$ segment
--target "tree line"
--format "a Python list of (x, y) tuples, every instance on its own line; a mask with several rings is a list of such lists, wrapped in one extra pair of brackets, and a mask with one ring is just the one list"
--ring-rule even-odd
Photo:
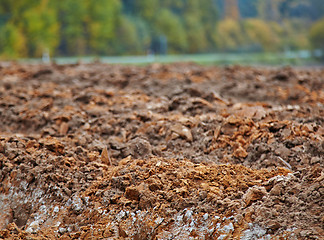
[[(119, 55), (146, 54), (150, 52), (161, 53), (201, 53), (219, 51), (281, 51), (285, 49), (305, 49), (322, 42), (324, 31), (319, 23), (324, 14), (324, 5), (322, 0), (307, 0), (303, 1), (291, 0), (155, 0), (66, 0), (62, 1), (50, 0), (0, 0), (0, 54), (1, 58), (39, 57), (46, 51), (52, 56), (113, 55)], [(308, 30), (314, 25), (312, 32), (310, 35)]]

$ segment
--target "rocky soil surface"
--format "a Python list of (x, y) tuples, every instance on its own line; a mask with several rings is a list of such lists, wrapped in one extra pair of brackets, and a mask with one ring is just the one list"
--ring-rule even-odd
[(50, 65), (22, 65), (1, 63), (0, 71), (0, 238), (9, 239), (296, 239), (324, 239), (324, 68), (262, 68), (233, 66), (229, 67), (208, 67), (188, 63), (184, 64), (137, 66), (124, 66), (100, 64)]

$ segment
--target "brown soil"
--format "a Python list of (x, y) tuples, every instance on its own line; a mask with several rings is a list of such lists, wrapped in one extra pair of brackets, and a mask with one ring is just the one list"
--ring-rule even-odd
[(143, 67), (96, 64), (56, 65), (19, 65), (1, 63), (0, 71), (0, 238), (11, 239), (324, 239), (324, 200), (324, 69), (268, 68), (240, 67), (205, 67), (192, 64), (152, 65)]

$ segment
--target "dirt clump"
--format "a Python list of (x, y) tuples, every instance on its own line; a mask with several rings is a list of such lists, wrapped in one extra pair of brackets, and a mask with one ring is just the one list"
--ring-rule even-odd
[(229, 239), (319, 239), (324, 235), (323, 195), (324, 171), (324, 69), (313, 68), (209, 67), (186, 63), (168, 65), (154, 64), (145, 67), (96, 64), (50, 65), (20, 65), (3, 63), (0, 72), (0, 238), (9, 239)]

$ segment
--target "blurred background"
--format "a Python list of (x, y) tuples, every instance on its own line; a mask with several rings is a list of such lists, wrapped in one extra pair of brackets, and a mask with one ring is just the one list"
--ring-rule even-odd
[(52, 0), (0, 0), (0, 59), (5, 60), (25, 58), (41, 58), (46, 59), (50, 57), (115, 56), (133, 55), (146, 56), (146, 60), (151, 61), (153, 56), (193, 54), (204, 59), (213, 58), (210, 54), (246, 54), (280, 54), (285, 57), (314, 58), (323, 59), (324, 45), (324, 0), (318, 0), (144, 0), (66, 0), (62, 1)]

